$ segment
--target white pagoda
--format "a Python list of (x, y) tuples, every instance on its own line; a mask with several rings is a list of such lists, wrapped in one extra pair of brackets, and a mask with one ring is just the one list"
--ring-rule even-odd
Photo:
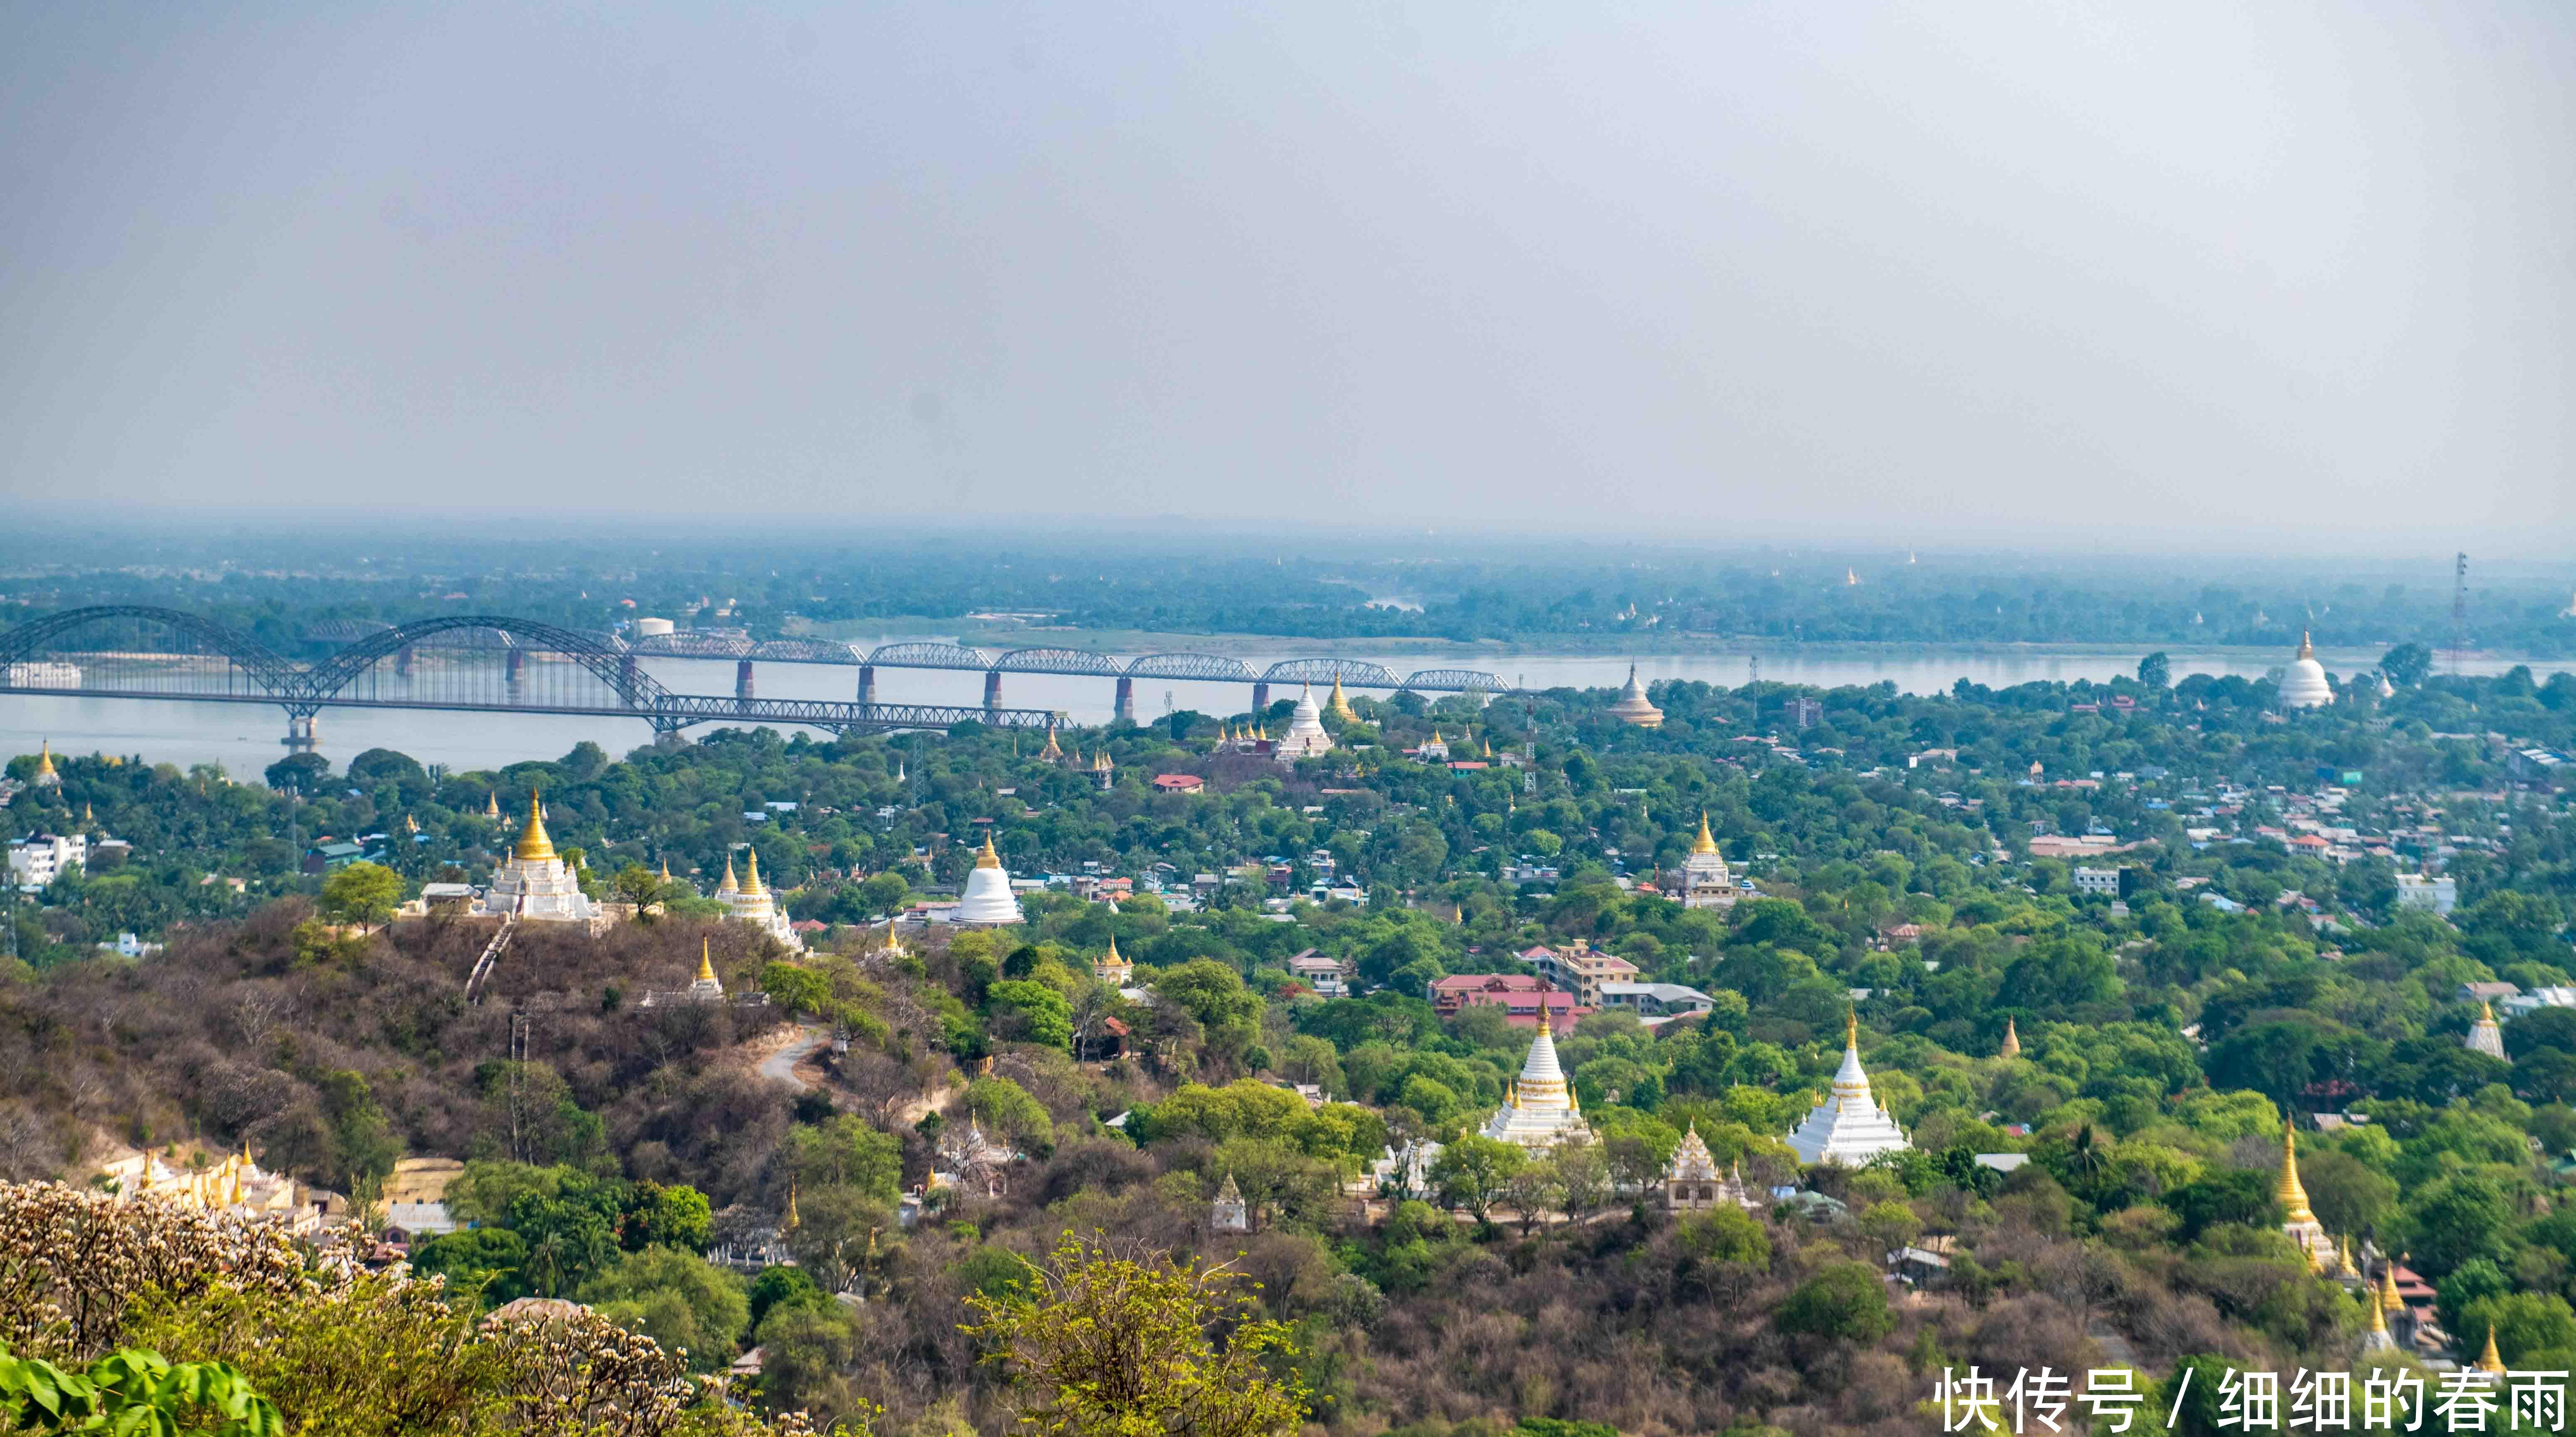
[(1303, 686), (1299, 699), (1292, 712), (1289, 729), (1273, 746), (1273, 755), (1281, 764), (1290, 764), (1299, 759), (1321, 755), (1333, 748), (1333, 740), (1321, 725), (1321, 709), (1308, 686)]
[(2321, 664), (2315, 657), (2309, 635), (2305, 632), (2294, 660), (2283, 675), (2278, 694), (2278, 704), (2284, 710), (2316, 708), (2330, 705), (2336, 696)]
[(1729, 869), (1712, 836), (1707, 818), (1704, 812), (1698, 833), (1682, 867), (1677, 896), (1687, 909), (1718, 909), (1731, 907), (1739, 898)]
[(1482, 1129), (1485, 1137), (1533, 1149), (1546, 1148), (1570, 1139), (1587, 1136), (1589, 1130), (1559, 1063), (1549, 1027), (1543, 1018), (1519, 1077), (1507, 1093), (1504, 1104)]
[(1025, 917), (1011, 890), (1009, 874), (1002, 866), (988, 832), (955, 913), (955, 922), (962, 924), (991, 925), (1020, 924)]
[(1805, 1164), (1829, 1163), (1840, 1166), (1862, 1166), (1881, 1153), (1907, 1150), (1912, 1146), (1890, 1112), (1876, 1102), (1858, 1054), (1856, 1015), (1847, 1019), (1847, 1045), (1843, 1061), (1833, 1081), (1831, 1092), (1786, 1140)]
[(2465, 1045), (2469, 1050), (2510, 1062), (2502, 1043), (2500, 1027), (2489, 1003), (2482, 1003), (2482, 1013), (2465, 1036)]
[(515, 915), (529, 921), (590, 922), (597, 914), (591, 899), (581, 891), (575, 874), (559, 857), (545, 829), (539, 796), (532, 791), (527, 821), (510, 858), (497, 868), (481, 902), (472, 912), (485, 916)]
[(718, 898), (725, 906), (729, 917), (760, 929), (791, 949), (801, 949), (803, 945), (795, 933), (789, 919), (759, 875), (756, 850), (747, 850), (746, 875), (737, 882), (728, 852), (725, 880), (719, 885)]

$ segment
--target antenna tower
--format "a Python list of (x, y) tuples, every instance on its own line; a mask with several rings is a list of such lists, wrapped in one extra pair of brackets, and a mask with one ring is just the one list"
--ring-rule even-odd
[(2455, 678), (2459, 674), (2462, 657), (2467, 645), (2465, 580), (2468, 562), (2466, 552), (2458, 552), (2455, 557), (2455, 588), (2451, 616), (2450, 672)]

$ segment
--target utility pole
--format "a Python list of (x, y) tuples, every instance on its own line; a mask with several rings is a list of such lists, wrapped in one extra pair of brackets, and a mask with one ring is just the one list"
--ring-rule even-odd
[(2455, 589), (2451, 617), (2451, 631), (2450, 672), (2455, 678), (2459, 675), (2462, 656), (2467, 644), (2465, 582), (2467, 559), (2465, 552), (2457, 552), (2455, 559)]

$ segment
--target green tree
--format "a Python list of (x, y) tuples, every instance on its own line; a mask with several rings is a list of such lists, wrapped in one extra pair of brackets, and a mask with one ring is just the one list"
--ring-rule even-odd
[(893, 1137), (876, 1129), (856, 1114), (840, 1114), (822, 1123), (798, 1127), (789, 1135), (788, 1158), (799, 1184), (808, 1191), (829, 1186), (849, 1186), (887, 1204), (897, 1200), (901, 1169), (900, 1146)]
[(2161, 691), (2170, 687), (2171, 681), (2170, 659), (2164, 651), (2155, 651), (2142, 658), (2137, 669), (2138, 680), (2142, 686), (2155, 691)]
[(626, 1255), (582, 1285), (580, 1298), (620, 1325), (649, 1335), (668, 1348), (685, 1349), (692, 1368), (709, 1371), (730, 1360), (750, 1322), (748, 1297), (740, 1280), (692, 1253), (652, 1246)]
[(321, 905), (325, 912), (344, 922), (355, 923), (365, 930), (389, 920), (402, 898), (403, 881), (394, 871), (377, 864), (363, 861), (349, 864), (328, 876), (323, 885)]
[(1058, 1049), (1070, 1049), (1073, 1031), (1071, 1005), (1064, 995), (1047, 984), (1030, 980), (1001, 980), (989, 985), (988, 1004), (997, 1024), (997, 1036)]
[(128, 1349), (109, 1354), (76, 1373), (43, 1361), (17, 1358), (0, 1344), (0, 1416), (9, 1432), (43, 1433), (87, 1431), (158, 1434), (185, 1431), (217, 1434), (221, 1437), (282, 1437), (286, 1427), (276, 1407), (256, 1391), (237, 1369), (220, 1362), (171, 1364), (154, 1351)]
[(1517, 1145), (1471, 1133), (1445, 1146), (1433, 1164), (1429, 1178), (1445, 1205), (1470, 1211), (1480, 1222), (1488, 1220), (1488, 1214), (1529, 1159), (1528, 1154)]
[(2472, 1258), (2499, 1256), (2512, 1219), (2511, 1203), (2494, 1182), (2479, 1174), (2466, 1172), (2447, 1175), (2429, 1184), (2409, 1203), (2406, 1218), (2412, 1237), (2412, 1257), (2417, 1268), (2438, 1279)]
[(1022, 1147), (1052, 1143), (1053, 1135), (1052, 1120), (1045, 1107), (1023, 1087), (1005, 1076), (976, 1077), (969, 1085), (966, 1096), (967, 1111), (987, 1129)]
[(1893, 1329), (1894, 1319), (1888, 1307), (1884, 1285), (1875, 1269), (1861, 1262), (1830, 1262), (1788, 1295), (1775, 1314), (1775, 1325), (1784, 1333), (1805, 1334), (1863, 1345), (1873, 1343)]
[[(967, 1330), (1006, 1371), (1015, 1389), (1022, 1421), (1043, 1432), (1130, 1434), (1191, 1433), (1206, 1437), (1284, 1437), (1301, 1429), (1307, 1392), (1293, 1370), (1298, 1355), (1285, 1325), (1259, 1317), (1259, 1305), (1229, 1268), (1184, 1269), (1159, 1252), (1115, 1252), (1101, 1237), (1085, 1242), (1068, 1234), (1043, 1265), (1027, 1262), (1024, 1278), (1000, 1298), (977, 1293), (966, 1300), (981, 1320)], [(1226, 1334), (1221, 1346), (1209, 1334), (1220, 1327)]]
[(2379, 668), (2396, 688), (2412, 688), (2420, 686), (2430, 675), (2433, 663), (2433, 652), (2422, 643), (2409, 643), (2390, 649), (2381, 659)]

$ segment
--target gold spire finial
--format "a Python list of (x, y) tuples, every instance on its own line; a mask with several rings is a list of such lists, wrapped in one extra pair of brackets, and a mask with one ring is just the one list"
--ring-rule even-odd
[(1691, 851), (1694, 856), (1716, 854), (1719, 850), (1714, 841), (1706, 813), (1703, 810), (1697, 835), (1694, 841)]
[(766, 892), (758, 873), (756, 848), (746, 848), (746, 871), (741, 887), (742, 894), (750, 895), (759, 895)]
[(486, 818), (497, 820), (502, 816), (497, 804), (497, 794), (487, 789), (487, 799)]
[(713, 983), (717, 981), (715, 973), (712, 967), (708, 940), (702, 936), (702, 949), (701, 962), (696, 973), (696, 981), (700, 983)]
[(2491, 1024), (2497, 1022), (2492, 1010), (2491, 1001), (2482, 1000), (2482, 1017), (2483, 1021)]
[(2403, 1309), (2404, 1301), (2397, 1288), (2394, 1275), (2396, 1264), (2392, 1261), (2384, 1263), (2378, 1299), (2380, 1305), (2388, 1314), (2395, 1314)]
[(1999, 1047), (1999, 1056), (2007, 1058), (2018, 1057), (2021, 1049), (2017, 1036), (2016, 1020), (2008, 1017), (2007, 1030)]
[(2496, 1340), (2496, 1325), (2490, 1322), (2482, 1353), (2474, 1365), (2476, 1370), (2492, 1374), (2503, 1374), (2506, 1370), (2498, 1351)]
[(49, 737), (42, 740), (39, 762), (34, 772), (33, 778), (39, 782), (58, 777), (50, 753), (50, 742)]
[(2370, 1333), (2384, 1335), (2387, 1331), (2385, 1314), (2376, 1292), (2366, 1291), (2363, 1295), (2368, 1321), (2367, 1329)]
[(2295, 1145), (2295, 1127), (2285, 1117), (2284, 1136), (2284, 1153), (2276, 1196), (2283, 1206), (2287, 1222), (2313, 1224), (2316, 1220), (2301, 1182), (2297, 1167)]
[(1847, 1048), (1857, 1051), (1857, 1029), (1856, 1008), (1847, 1008)]
[(514, 849), (514, 859), (523, 862), (539, 862), (557, 859), (557, 854), (542, 823), (539, 792), (532, 788), (527, 822)]
[(974, 866), (979, 869), (998, 869), (1002, 867), (993, 844), (991, 833), (988, 829)]
[(2301, 643), (2296, 656), (2297, 659), (2312, 659), (2314, 655), (2309, 632), (2303, 630)]
[(797, 1193), (795, 1180), (791, 1178), (790, 1193), (781, 1224), (782, 1231), (792, 1232), (799, 1224), (796, 1199)]
[(729, 847), (725, 856), (725, 874), (719, 885), (718, 894), (723, 895), (740, 892), (740, 884), (731, 860)]
[(667, 856), (663, 856), (660, 863), (660, 882), (666, 886), (673, 881), (672, 876), (668, 868)]

